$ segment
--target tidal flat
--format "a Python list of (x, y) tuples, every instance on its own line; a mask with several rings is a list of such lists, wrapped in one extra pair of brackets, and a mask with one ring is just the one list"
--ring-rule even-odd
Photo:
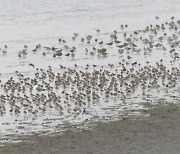
[[(135, 122), (139, 123), (139, 120), (146, 125), (148, 120), (153, 125), (152, 129), (156, 128), (152, 119), (152, 113), (158, 111), (166, 117), (164, 111), (168, 111), (168, 118), (171, 112), (173, 117), (173, 111), (178, 112), (180, 88), (179, 47), (180, 49), (180, 20), (177, 1), (158, 1), (146, 3), (142, 2), (138, 5), (135, 1), (125, 1), (120, 4), (115, 0), (111, 3), (104, 1), (75, 3), (72, 1), (65, 2), (59, 1), (46, 1), (46, 4), (41, 0), (35, 2), (21, 1), (19, 4), (12, 0), (11, 3), (4, 1), (0, 2), (0, 8), (3, 13), (0, 17), (2, 18), (1, 24), (0, 39), (0, 128), (1, 145), (4, 150), (11, 144), (13, 149), (15, 145), (26, 145), (29, 141), (23, 138), (28, 138), (37, 142), (41, 145), (37, 140), (45, 137), (49, 143), (54, 136), (65, 138), (69, 134), (83, 134), (88, 135), (102, 127), (102, 131), (107, 125), (107, 131), (111, 130), (116, 124), (119, 129), (119, 123), (131, 126), (131, 122)], [(162, 116), (159, 122), (164, 121)], [(115, 125), (110, 128), (110, 124)], [(157, 140), (161, 139), (157, 135)], [(17, 4), (12, 6), (12, 3)], [(90, 150), (89, 153), (94, 152)]]

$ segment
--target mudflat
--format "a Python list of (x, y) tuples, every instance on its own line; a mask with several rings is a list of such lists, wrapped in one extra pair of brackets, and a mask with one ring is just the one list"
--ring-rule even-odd
[(77, 132), (68, 131), (61, 135), (57, 134), (52, 136), (48, 135), (41, 136), (35, 135), (23, 137), (22, 142), (16, 143), (7, 143), (0, 147), (0, 153), (3, 154), (142, 154), (180, 154), (180, 107), (176, 105), (171, 104), (166, 106), (158, 106), (154, 107), (149, 110), (144, 110), (140, 111), (150, 116), (143, 118), (125, 118), (121, 120), (108, 123), (97, 123), (92, 129), (83, 131)]

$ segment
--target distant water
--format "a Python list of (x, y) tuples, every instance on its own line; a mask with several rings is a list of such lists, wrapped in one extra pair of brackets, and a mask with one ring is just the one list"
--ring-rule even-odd
[[(113, 61), (113, 62), (118, 63), (119, 61), (118, 57), (111, 55), (110, 58), (103, 61), (88, 59), (84, 59), (81, 53), (84, 52), (85, 47), (80, 44), (72, 42), (71, 38), (74, 32), (79, 33), (80, 36), (84, 36), (88, 34), (94, 35), (103, 39), (107, 39), (107, 36), (115, 30), (119, 30), (121, 24), (128, 24), (128, 31), (130, 32), (144, 27), (150, 24), (160, 23), (165, 21), (171, 17), (180, 18), (180, 0), (99, 0), (20, 0), (0, 0), (0, 48), (4, 48), (5, 43), (8, 47), (6, 56), (0, 52), (0, 72), (1, 74), (0, 79), (5, 81), (10, 77), (15, 75), (15, 71), (17, 70), (31, 76), (35, 70), (27, 64), (32, 63), (37, 67), (47, 69), (48, 65), (53, 66), (55, 70), (59, 70), (59, 64), (64, 64), (67, 66), (73, 66), (75, 62), (80, 65), (84, 65), (88, 63), (92, 64), (94, 63), (102, 65)], [(48, 124), (52, 124), (53, 128), (46, 128), (46, 130), (54, 131), (54, 126), (65, 119), (67, 121), (72, 117), (66, 118), (54, 115), (50, 121), (46, 118), (52, 116), (52, 112), (43, 117), (39, 116), (38, 119), (33, 121), (34, 126), (31, 128), (32, 117), (13, 117), (9, 115), (5, 115), (4, 117), (0, 117), (0, 135), (9, 134), (23, 133), (24, 129), (18, 129), (19, 125), (24, 127), (25, 122), (26, 124), (26, 132), (35, 130), (42, 131)], [(58, 59), (54, 60), (50, 54), (45, 57), (40, 53), (33, 54), (31, 50), (38, 44), (45, 46), (58, 46), (58, 41), (59, 36), (72, 43), (71, 45), (77, 45), (80, 49), (75, 61), (71, 61), (66, 58), (64, 59)], [(26, 58), (18, 58), (18, 54), (19, 50), (22, 50), (25, 43), (28, 47), (29, 53)], [(102, 112), (101, 108), (97, 108), (97, 113), (107, 114), (106, 112)], [(100, 29), (101, 31), (100, 36), (97, 36), (95, 29)], [(158, 53), (154, 58), (161, 58), (162, 53)], [(155, 16), (159, 16), (160, 20), (156, 21)], [(136, 105), (131, 104), (131, 108), (136, 108)], [(138, 60), (142, 61), (144, 57), (143, 56)], [(52, 120), (53, 118), (56, 119), (56, 123)], [(152, 56), (151, 61), (155, 61)], [(114, 111), (108, 113), (112, 115)], [(10, 124), (6, 125), (7, 121)], [(15, 121), (18, 119), (17, 124)]]
[[(163, 22), (172, 16), (180, 17), (180, 1), (176, 0), (148, 0), (144, 1), (134, 0), (70, 0), (67, 1), (63, 0), (8, 0), (0, 0), (0, 49), (6, 44), (8, 45), (8, 51), (14, 58), (14, 54), (23, 48), (24, 44), (28, 44), (28, 47), (32, 48), (39, 43), (45, 46), (50, 46), (57, 45), (57, 40), (59, 37), (70, 38), (74, 32), (80, 33), (82, 35), (95, 34), (95, 29), (101, 29), (101, 33), (109, 33), (120, 28), (120, 24), (129, 24), (129, 30), (136, 30), (150, 24), (155, 22), (155, 16), (161, 16), (159, 24), (161, 21)], [(8, 66), (12, 63), (16, 66), (20, 65), (18, 61), (9, 58), (5, 60), (0, 58), (0, 70), (1, 72), (1, 67)], [(37, 59), (31, 62), (36, 63)], [(8, 70), (7, 68), (7, 73), (12, 73)]]
[(180, 4), (179, 0), (135, 0), (66, 0), (30, 0), (0, 0), (0, 45), (6, 44), (11, 45), (13, 44), (21, 46), (21, 45), (26, 43), (30, 44), (37, 43), (45, 43), (53, 41), (60, 36), (64, 36), (69, 37), (75, 32), (82, 33), (82, 34), (93, 33), (95, 28), (99, 27), (102, 31), (106, 32), (111, 31), (118, 28), (120, 24), (128, 23), (133, 30), (136, 27), (142, 26), (151, 23), (153, 20), (155, 15), (161, 16), (161, 19), (165, 19), (173, 15), (180, 17), (180, 10), (179, 8)]

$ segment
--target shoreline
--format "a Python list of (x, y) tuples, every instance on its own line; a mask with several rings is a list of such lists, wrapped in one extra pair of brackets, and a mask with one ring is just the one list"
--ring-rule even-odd
[(133, 118), (125, 118), (122, 120), (105, 123), (98, 122), (96, 126), (92, 126), (92, 129), (79, 132), (66, 131), (63, 135), (52, 135), (54, 136), (46, 135), (34, 135), (23, 137), (23, 141), (18, 143), (6, 143), (0, 147), (0, 153), (3, 154), (25, 154), (23, 153), (30, 154), (70, 154), (107, 154), (111, 153), (116, 154), (122, 153), (123, 154), (130, 153), (134, 154), (145, 153), (149, 154), (152, 153), (160, 153), (167, 154), (171, 153), (175, 154), (180, 152), (180, 117), (179, 119), (180, 111), (180, 107), (172, 104), (165, 106), (157, 106), (149, 110), (142, 110), (141, 112), (151, 115), (149, 117), (132, 119)]

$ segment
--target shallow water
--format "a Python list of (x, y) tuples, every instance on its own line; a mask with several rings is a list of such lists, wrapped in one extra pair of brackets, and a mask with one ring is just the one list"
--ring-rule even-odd
[[(80, 38), (89, 34), (101, 41), (107, 42), (111, 41), (109, 36), (115, 30), (117, 30), (120, 41), (124, 32), (131, 33), (135, 30), (144, 28), (150, 24), (159, 24), (168, 20), (174, 15), (176, 19), (180, 18), (180, 11), (178, 7), (180, 3), (178, 0), (167, 0), (169, 1), (157, 0), (140, 1), (134, 0), (115, 0), (111, 1), (105, 0), (88, 0), (90, 1), (74, 0), (65, 1), (59, 0), (34, 0), (30, 1), (26, 0), (0, 0), (0, 46), (3, 50), (5, 44), (8, 46), (6, 54), (0, 53), (0, 78), (4, 83), (12, 76), (16, 79), (15, 71), (18, 71), (32, 78), (37, 69), (28, 66), (31, 62), (35, 67), (47, 69), (50, 64), (55, 72), (59, 72), (59, 65), (74, 68), (74, 64), (78, 64), (78, 69), (83, 71), (86, 64), (95, 64), (99, 66), (103, 65), (108, 70), (108, 63), (113, 63), (118, 70), (119, 68), (118, 63), (123, 59), (127, 57), (126, 53), (117, 56), (117, 52), (115, 46), (107, 47), (108, 53), (108, 58), (98, 58), (96, 54), (94, 57), (85, 54), (85, 48), (92, 49), (93, 46), (101, 47), (94, 43), (88, 44), (80, 42)], [(90, 121), (96, 121), (100, 119), (108, 120), (109, 119), (117, 119), (126, 114), (131, 114), (131, 110), (136, 110), (144, 108), (142, 103), (149, 101), (152, 103), (163, 102), (177, 102), (177, 97), (180, 91), (177, 85), (175, 90), (169, 90), (168, 95), (163, 91), (158, 92), (156, 91), (149, 92), (149, 96), (145, 98), (139, 94), (139, 91), (128, 97), (127, 101), (124, 103), (118, 100), (120, 98), (112, 99), (106, 104), (103, 99), (98, 103), (87, 106), (88, 112), (91, 114), (73, 116), (67, 112), (61, 113), (57, 110), (49, 109), (44, 113), (40, 113), (35, 116), (30, 114), (24, 115), (15, 115), (8, 112), (4, 115), (0, 117), (0, 135), (3, 137), (14, 134), (25, 134), (33, 132), (45, 131), (49, 133), (56, 131), (63, 131), (66, 125), (73, 124), (78, 124), (88, 119)], [(77, 48), (76, 55), (73, 59), (68, 57), (56, 58), (52, 58), (52, 52), (47, 52), (46, 56), (42, 56), (43, 48), (35, 53), (32, 51), (38, 43), (44, 46), (63, 48), (64, 44), (58, 44), (58, 38), (63, 38), (70, 47), (74, 46)], [(171, 58), (169, 53), (155, 50), (149, 55), (129, 53), (132, 57), (131, 62), (138, 61), (143, 66), (148, 60), (153, 67), (163, 56), (163, 62), (168, 68), (179, 67), (179, 62), (177, 61), (171, 64), (169, 62)], [(25, 43), (28, 47), (28, 55), (18, 58), (18, 52), (23, 49)], [(71, 40), (74, 32), (78, 33), (79, 37), (74, 41)], [(123, 31), (120, 27), (121, 24), (128, 24), (128, 28)], [(159, 20), (155, 20), (155, 16), (160, 16)], [(101, 29), (100, 33), (96, 33), (96, 29)], [(168, 34), (171, 35), (172, 31), (168, 31)], [(134, 112), (135, 116), (140, 113)], [(4, 94), (2, 88), (0, 93)], [(5, 106), (8, 108), (8, 104)]]

